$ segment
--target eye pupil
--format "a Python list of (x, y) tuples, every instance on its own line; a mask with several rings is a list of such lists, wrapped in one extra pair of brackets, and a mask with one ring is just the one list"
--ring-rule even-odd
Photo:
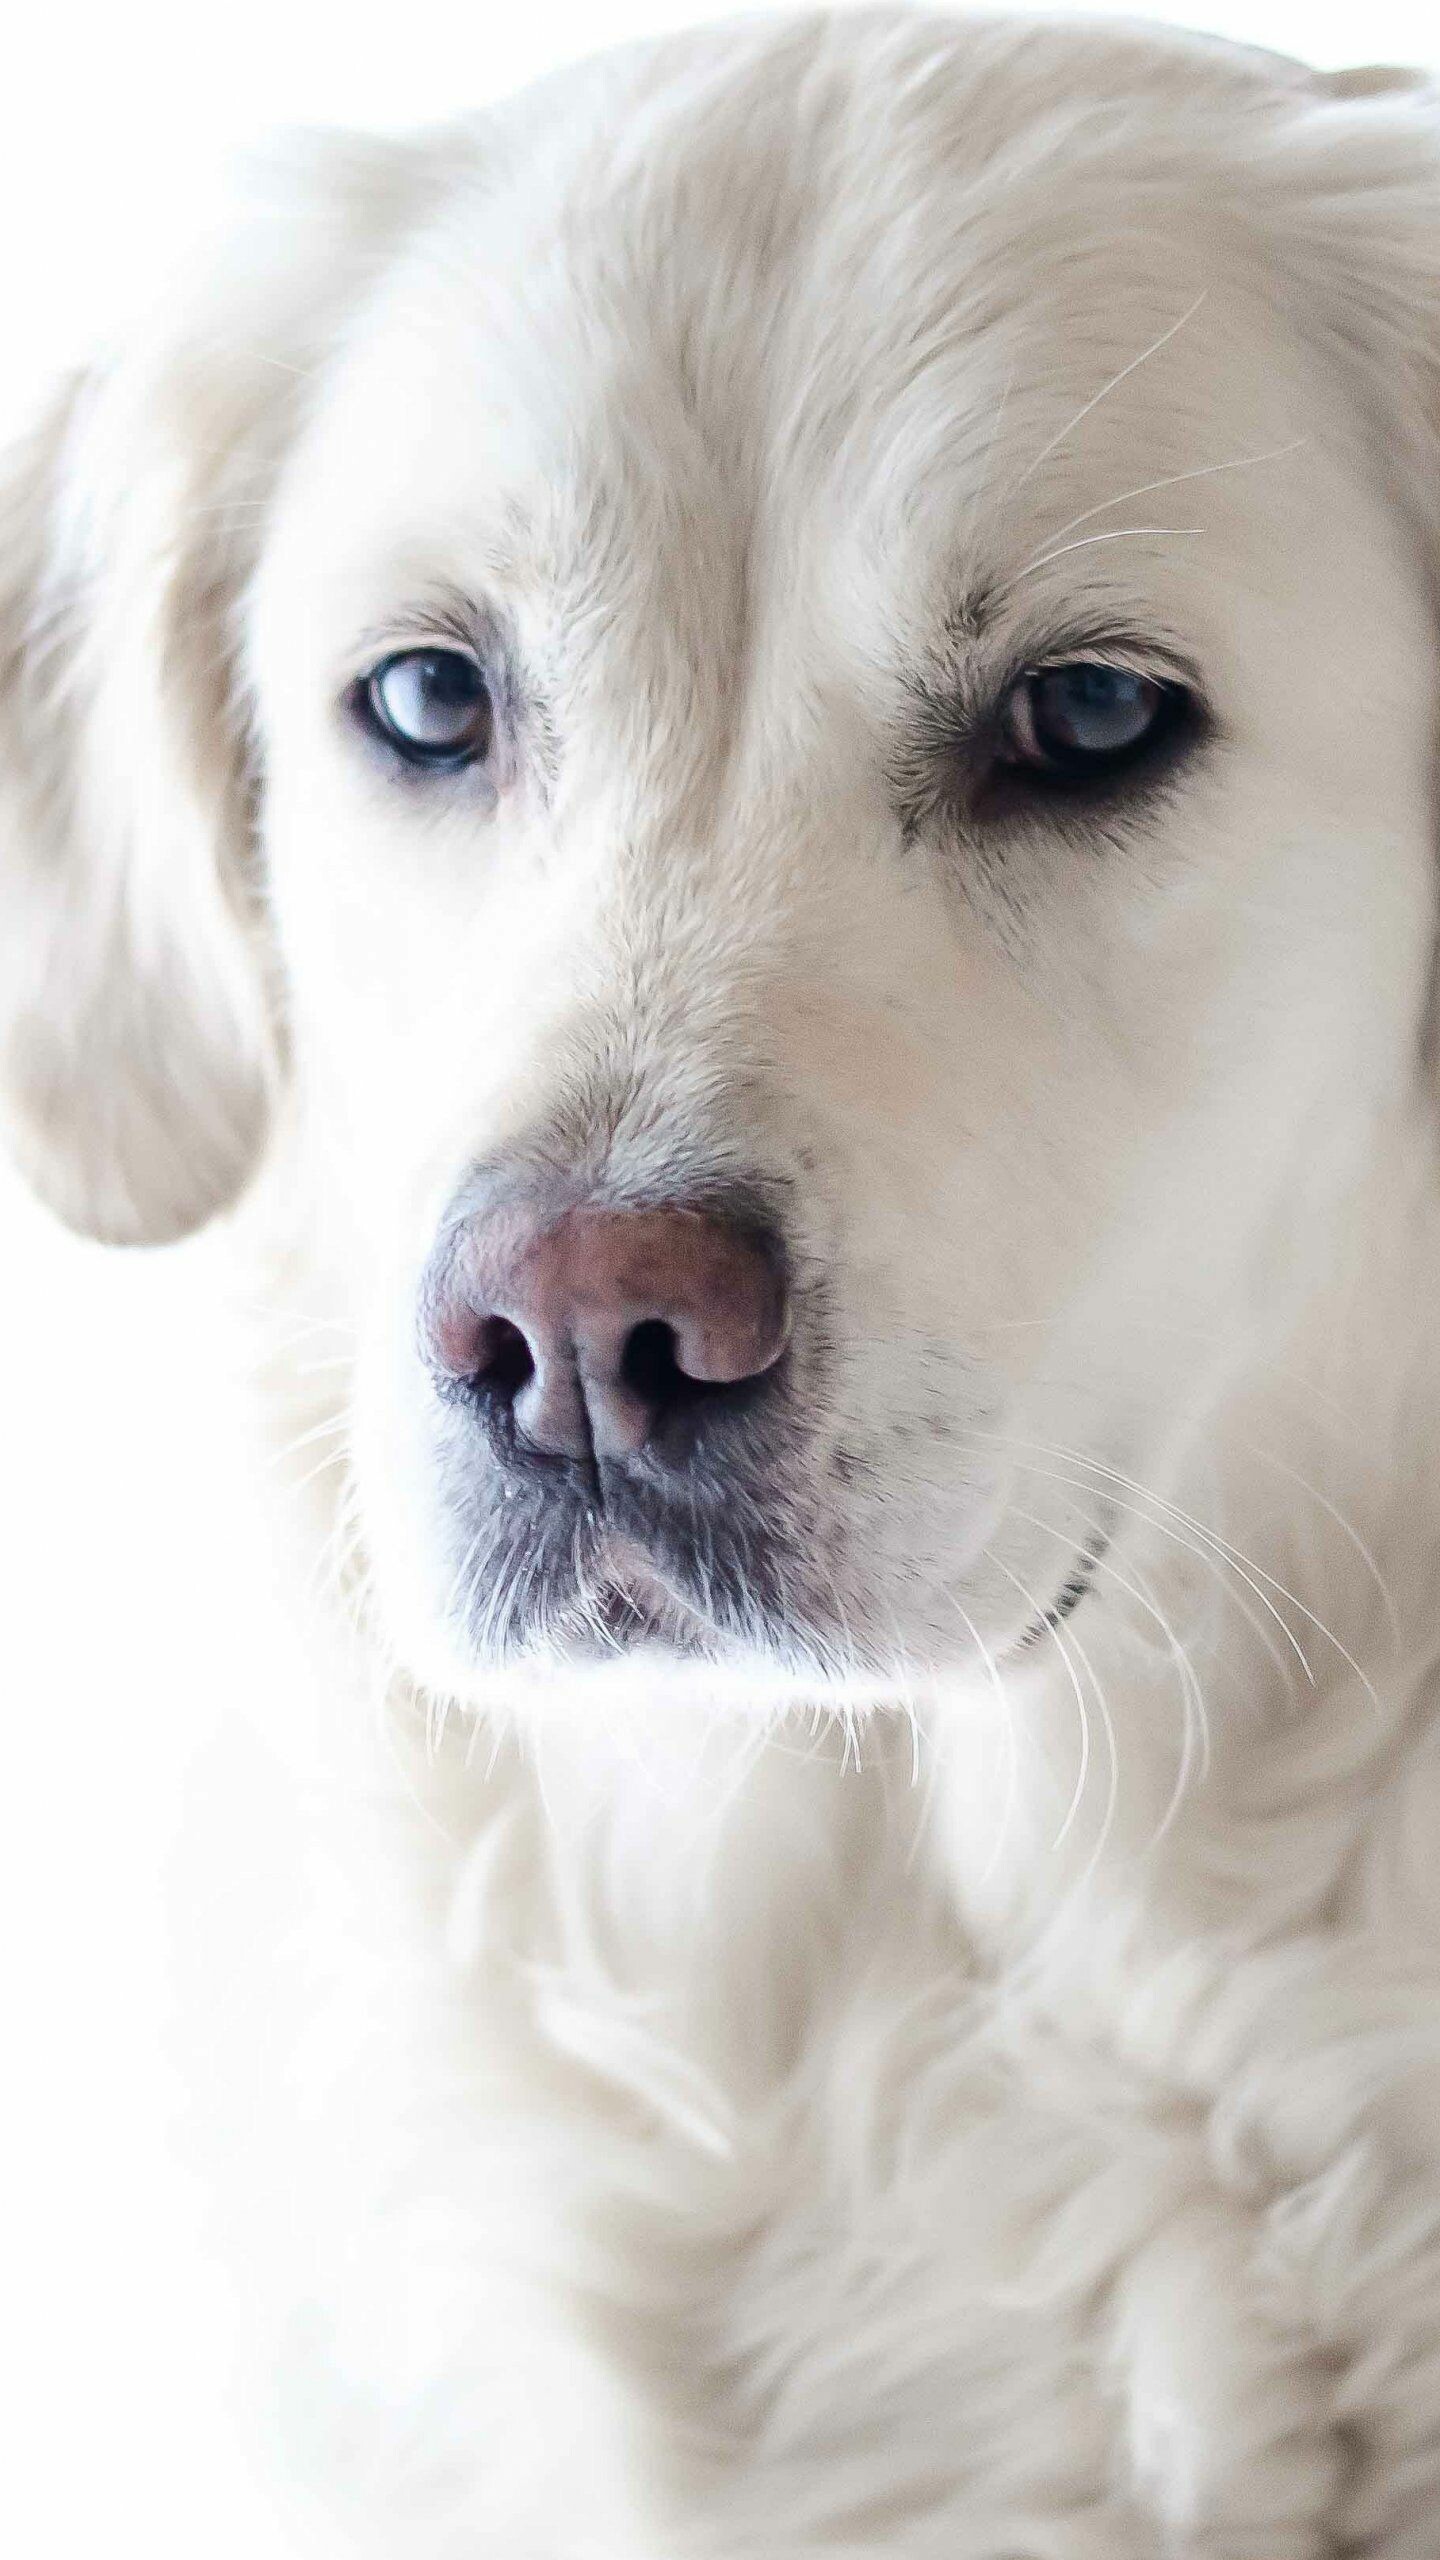
[(1165, 732), (1188, 699), (1183, 687), (1100, 663), (1080, 661), (1027, 674), (1012, 690), (1005, 709), (1005, 760), (1040, 777), (1076, 780), (1097, 777), (1132, 760)]
[(365, 681), (364, 700), (373, 727), (409, 762), (432, 764), (466, 764), (487, 753), (493, 717), (489, 692), (478, 663), (462, 650), (434, 648), (397, 652), (382, 662)]

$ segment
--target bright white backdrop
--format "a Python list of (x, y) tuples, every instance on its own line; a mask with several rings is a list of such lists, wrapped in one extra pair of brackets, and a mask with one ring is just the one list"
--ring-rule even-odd
[[(4, 1559), (0, 1783), (0, 1906), (6, 1967), (0, 2155), (4, 2299), (14, 2354), (0, 2482), (0, 2540), (29, 2560), (71, 2560), (134, 2543), (151, 2560), (290, 2560), (302, 2547), (245, 2469), (225, 2383), (226, 2310), (186, 2155), (172, 2061), (170, 1918), (204, 1879), (178, 1821), (184, 1782), (245, 1683), (268, 1677), (263, 1584), (245, 1506), (233, 1493), (241, 1433), (206, 1245), (119, 1258), (76, 1243), (39, 1215), (0, 1169), (0, 1557)], [(451, 0), (251, 0), (236, 12), (183, 0), (82, 0), (46, 9), (32, 4), (4, 38), (0, 108), (0, 434), (22, 419), (49, 372), (113, 331), (141, 276), (185, 231), (188, 207), (225, 151), (276, 122), (407, 123), (497, 95), (576, 51), (713, 12), (657, 0), (537, 0), (501, 9)], [(1133, 14), (1188, 19), (1325, 62), (1440, 59), (1432, 0), (1198, 0)], [(241, 1768), (210, 1821), (207, 1880), (243, 1914), (247, 1875), (265, 1852), (267, 1772)], [(217, 1667), (201, 1692), (192, 1674), (201, 1659)]]

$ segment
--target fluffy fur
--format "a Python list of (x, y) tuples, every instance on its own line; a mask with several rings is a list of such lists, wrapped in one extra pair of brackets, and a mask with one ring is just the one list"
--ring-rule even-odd
[[(261, 167), (139, 343), (71, 391), (14, 469), (0, 516), (0, 720), (8, 1079), (16, 1145), (63, 1215), (112, 1238), (176, 1234), (224, 1204), (278, 1323), (265, 1389), (303, 1493), (328, 1702), (288, 1744), (314, 1814), (313, 2013), (286, 2096), (276, 2272), (294, 2287), (284, 2393), (362, 2545), (417, 2560), (1321, 2560), (1431, 2560), (1440, 2545), (1440, 1215), (1435, 1044), (1440, 109), (1400, 74), (1329, 80), (1264, 55), (1128, 28), (879, 13), (748, 25), (627, 52), (413, 144), (303, 139)], [(443, 1211), (475, 1162), (511, 1147), (653, 1192), (704, 1174), (758, 1173), (783, 1202), (817, 1351), (768, 1509), (783, 1632), (698, 1574), (675, 1603), (713, 1642), (578, 1661), (565, 1613), (508, 1642), (516, 1558), (454, 1547), (414, 1333), (415, 1287)], [(953, 786), (952, 741), (1004, 671), (1083, 647), (1193, 670), (1213, 727), (1161, 790), (1094, 812), (978, 808)], [(367, 653), (462, 610), (502, 624), (529, 712), (497, 787), (429, 796), (376, 765), (341, 707)], [(1046, 1612), (1103, 1536), (1086, 1595), (1058, 1625)]]

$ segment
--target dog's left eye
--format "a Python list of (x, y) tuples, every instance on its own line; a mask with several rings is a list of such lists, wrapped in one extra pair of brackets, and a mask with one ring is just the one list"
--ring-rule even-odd
[(1184, 687), (1099, 663), (1080, 662), (1029, 672), (1012, 687), (1003, 706), (1001, 760), (1008, 767), (1060, 782), (1099, 779), (1139, 758), (1173, 728), (1189, 700)]
[(366, 724), (409, 763), (430, 766), (456, 766), (476, 761), (488, 752), (493, 724), (490, 694), (478, 662), (465, 651), (435, 647), (406, 650), (387, 657), (362, 681), (357, 698)]

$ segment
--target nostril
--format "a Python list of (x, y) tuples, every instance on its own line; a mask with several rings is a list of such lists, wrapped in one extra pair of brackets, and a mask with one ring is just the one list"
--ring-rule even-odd
[(693, 1376), (684, 1365), (675, 1328), (664, 1319), (646, 1319), (635, 1325), (626, 1339), (618, 1365), (621, 1388), (656, 1415), (681, 1412), (703, 1404), (738, 1406), (766, 1384), (764, 1375), (748, 1375), (737, 1378), (708, 1378)]
[(690, 1378), (680, 1366), (674, 1332), (669, 1324), (659, 1319), (648, 1319), (634, 1326), (625, 1343), (619, 1364), (622, 1385), (649, 1407), (666, 1410), (703, 1396), (709, 1391), (702, 1382)]
[(511, 1403), (535, 1374), (535, 1362), (529, 1343), (520, 1328), (502, 1316), (486, 1317), (477, 1333), (471, 1383), (485, 1386), (494, 1396)]
[(428, 1361), (444, 1391), (464, 1397), (485, 1421), (506, 1464), (520, 1451), (587, 1464), (627, 1463), (652, 1443), (662, 1462), (679, 1467), (691, 1457), (711, 1419), (722, 1432), (779, 1385), (791, 1327), (782, 1248), (768, 1229), (689, 1206), (615, 1211), (584, 1201), (549, 1215), (521, 1201), (448, 1231), (427, 1287), (422, 1320)]

